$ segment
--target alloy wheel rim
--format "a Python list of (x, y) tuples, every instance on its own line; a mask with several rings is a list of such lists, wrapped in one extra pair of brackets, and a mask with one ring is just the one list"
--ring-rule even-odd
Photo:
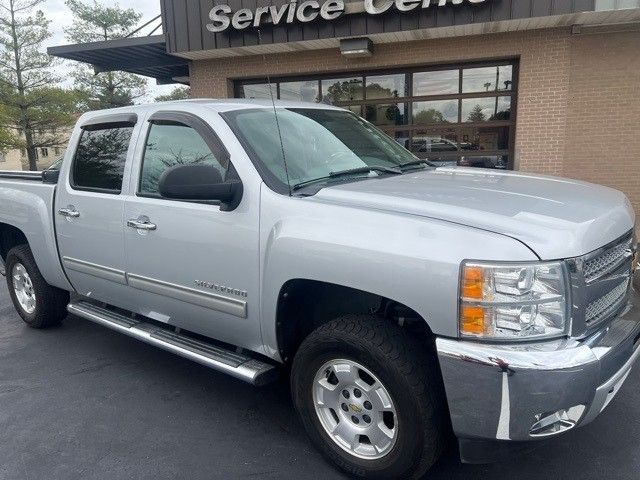
[(326, 362), (316, 373), (313, 384), (313, 401), (316, 413), (325, 431), (335, 444), (347, 452), (361, 459), (372, 460), (380, 459), (389, 453), (395, 444), (398, 434), (398, 423), (397, 414), (393, 400), (384, 384), (368, 369), (355, 361), (344, 359), (337, 359)]
[(14, 290), (18, 302), (23, 310), (28, 314), (32, 314), (36, 308), (36, 297), (32, 281), (29, 274), (24, 266), (20, 263), (16, 263), (12, 270), (12, 274)]

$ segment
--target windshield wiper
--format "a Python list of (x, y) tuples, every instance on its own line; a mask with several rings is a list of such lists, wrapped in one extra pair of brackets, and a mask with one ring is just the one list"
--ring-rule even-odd
[(422, 165), (433, 166), (435, 165), (426, 160), (420, 159), (421, 160), (417, 160), (408, 162), (398, 165), (398, 168), (404, 169), (405, 168), (412, 167), (416, 167)]
[(331, 172), (329, 175), (330, 178), (334, 178), (348, 175), (353, 174), (376, 172), (395, 174), (401, 174), (402, 172), (398, 168), (394, 167), (377, 166), (369, 166), (359, 167), (351, 169), (335, 172)]
[(292, 190), (297, 190), (311, 184), (335, 178), (357, 174), (364, 173), (376, 172), (392, 174), (402, 174), (402, 171), (394, 167), (377, 166), (366, 166), (334, 172), (330, 172), (329, 175), (322, 177), (305, 181), (292, 186)]

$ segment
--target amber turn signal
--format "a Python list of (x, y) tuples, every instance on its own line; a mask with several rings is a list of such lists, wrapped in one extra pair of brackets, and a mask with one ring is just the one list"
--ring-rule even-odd
[(483, 287), (484, 279), (483, 270), (481, 267), (473, 266), (465, 266), (463, 273), (462, 296), (467, 299), (482, 299), (483, 293)]
[(462, 334), (476, 336), (485, 334), (485, 313), (483, 307), (462, 305), (461, 307), (460, 324), (460, 331)]

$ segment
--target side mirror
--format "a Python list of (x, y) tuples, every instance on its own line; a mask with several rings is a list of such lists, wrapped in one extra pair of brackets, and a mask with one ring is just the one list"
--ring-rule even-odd
[(221, 210), (227, 211), (235, 209), (239, 204), (242, 197), (243, 187), (239, 180), (224, 181), (219, 170), (212, 165), (202, 164), (186, 164), (172, 167), (163, 172), (159, 180), (159, 192), (162, 197), (173, 199), (201, 201), (221, 201)]

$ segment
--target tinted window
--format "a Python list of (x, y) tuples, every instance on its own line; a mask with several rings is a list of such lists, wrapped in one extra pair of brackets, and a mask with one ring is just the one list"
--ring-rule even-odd
[(170, 167), (181, 164), (203, 163), (212, 165), (219, 169), (224, 179), (227, 165), (222, 165), (211, 151), (206, 143), (194, 129), (181, 124), (153, 124), (150, 129), (145, 148), (139, 192), (148, 195), (158, 195), (158, 184), (161, 174)]
[(75, 155), (72, 178), (74, 187), (82, 189), (94, 189), (107, 191), (115, 193), (120, 193), (122, 186), (123, 174), (130, 140), (133, 129), (132, 125), (88, 130), (83, 131)]

